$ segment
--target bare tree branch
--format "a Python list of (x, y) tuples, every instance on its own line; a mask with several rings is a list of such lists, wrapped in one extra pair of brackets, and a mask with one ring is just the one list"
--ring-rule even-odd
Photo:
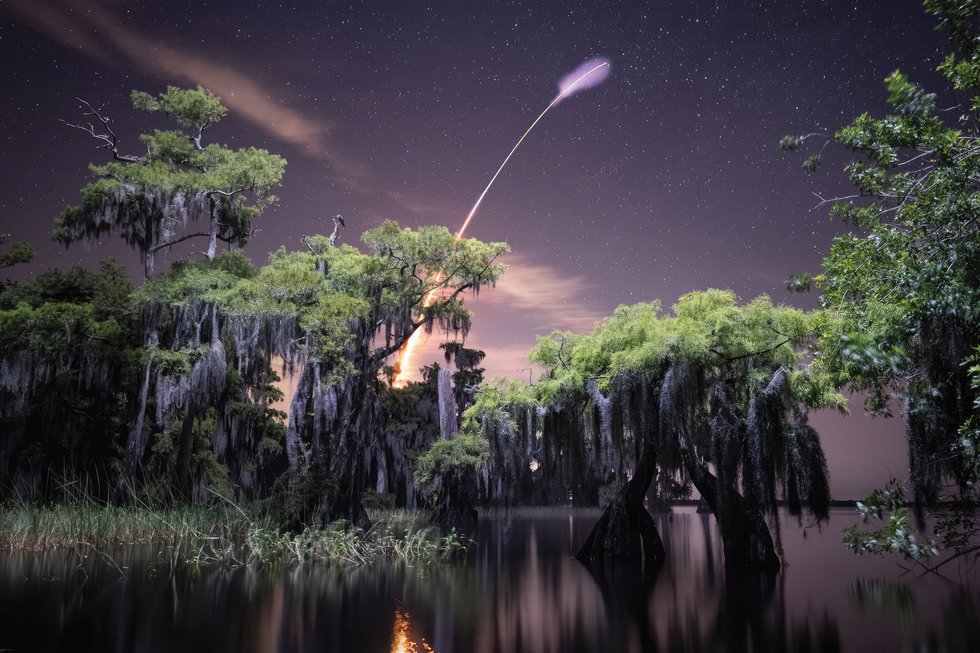
[(785, 340), (781, 341), (766, 349), (747, 353), (740, 355), (731, 357), (726, 355), (716, 347), (709, 350), (713, 353), (718, 356), (726, 362), (731, 362), (772, 352), (776, 349), (790, 342), (791, 338), (786, 338)]
[[(184, 235), (155, 246), (148, 251), (151, 253), (155, 253), (161, 250), (175, 245), (190, 239), (200, 237), (210, 237), (210, 232), (197, 232)], [(230, 244), (234, 239), (233, 237), (223, 237), (219, 235), (217, 239)]]
[(811, 194), (815, 196), (820, 201), (810, 210), (812, 211), (828, 203), (836, 202), (846, 200), (855, 199), (863, 196), (860, 194), (856, 194), (845, 196), (841, 196), (830, 198), (825, 198), (818, 193), (811, 191)]
[(248, 188), (240, 188), (233, 190), (229, 191), (225, 191), (220, 189), (213, 189), (205, 192), (205, 194), (210, 195), (221, 195), (227, 197), (231, 197), (243, 192), (247, 192)]
[(71, 123), (62, 119), (59, 121), (70, 127), (84, 131), (103, 143), (98, 149), (107, 149), (112, 152), (114, 160), (131, 163), (138, 163), (142, 161), (140, 157), (133, 155), (128, 155), (120, 154), (118, 148), (118, 137), (109, 125), (110, 119), (103, 115), (88, 102), (80, 98), (75, 98), (90, 110), (82, 114), (85, 116), (95, 116), (107, 132), (101, 134), (97, 132), (92, 123), (87, 123), (84, 125)]

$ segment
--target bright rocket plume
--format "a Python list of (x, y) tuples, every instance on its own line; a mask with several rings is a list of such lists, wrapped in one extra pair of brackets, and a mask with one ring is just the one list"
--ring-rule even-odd
[(575, 93), (598, 86), (607, 79), (611, 71), (610, 61), (603, 58), (594, 58), (582, 64), (558, 82), (559, 93), (555, 100), (555, 103)]
[[(558, 81), (559, 92), (551, 102), (536, 118), (511, 149), (473, 205), (460, 228), (455, 235), (457, 239), (462, 238), (487, 193), (518, 148), (543, 117), (562, 100), (580, 91), (599, 86), (611, 73), (611, 62), (604, 58), (594, 58), (585, 62)], [(411, 358), (421, 336), (421, 330), (416, 330), (403, 347), (398, 376), (393, 380), (400, 385), (404, 384), (411, 368)], [(427, 308), (435, 301), (435, 295), (431, 290), (423, 300), (423, 306)]]

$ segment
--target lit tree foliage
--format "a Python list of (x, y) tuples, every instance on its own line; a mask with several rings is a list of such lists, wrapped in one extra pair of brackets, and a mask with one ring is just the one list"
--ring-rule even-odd
[[(98, 178), (83, 189), (81, 205), (67, 208), (55, 223), (55, 237), (65, 244), (117, 232), (143, 255), (147, 280), (134, 291), (117, 265), (106, 265), (98, 276), (80, 270), (46, 273), (33, 282), (0, 286), (0, 422), (9, 435), (0, 444), (0, 464), (13, 481), (0, 489), (31, 497), (51, 494), (53, 470), (97, 478), (99, 496), (205, 502), (217, 496), (248, 499), (266, 496), (280, 476), (292, 499), (293, 526), (344, 519), (366, 526), (360, 495), (370, 473), (377, 476), (379, 494), (390, 480), (415, 499), (408, 456), (432, 444), (422, 427), (418, 437), (401, 439), (387, 430), (389, 418), (380, 399), (397, 395), (380, 379), (386, 362), (418, 328), (465, 336), (471, 321), (463, 297), (495, 282), (505, 268), (497, 260), (507, 245), (457, 238), (443, 226), (404, 230), (391, 220), (363, 234), (363, 249), (336, 244), (341, 218), (331, 236), (306, 236), (302, 252), (275, 251), (263, 267), (254, 267), (237, 248), (218, 254), (217, 242), (243, 246), (251, 233), (251, 220), (270, 203), (286, 162), (256, 147), (235, 150), (204, 142), (205, 135), (227, 112), (216, 96), (204, 89), (170, 89), (158, 96), (134, 92), (134, 107), (172, 117), (180, 129), (143, 134), (144, 154), (123, 153), (110, 118), (84, 101), (90, 123), (70, 124), (97, 139), (113, 160), (92, 168)], [(447, 397), (464, 407), (471, 387), (480, 381), (482, 353), (451, 344), (446, 355), (456, 366), (456, 385), (447, 378)], [(209, 243), (203, 258), (177, 261), (167, 272), (153, 276), (156, 252), (199, 236)], [(283, 399), (273, 364), (280, 361), (284, 372), (295, 376), (296, 391), (285, 413), (274, 406)], [(27, 258), (18, 245), (2, 263)], [(459, 414), (453, 407), (442, 422), (455, 426)], [(208, 229), (195, 232), (190, 223), (201, 218)]]
[(476, 520), (472, 503), (475, 496), (474, 488), (477, 472), (484, 466), (487, 456), (487, 441), (478, 434), (464, 432), (450, 439), (438, 439), (418, 460), (415, 466), (415, 478), (422, 495), (433, 508), (442, 527), (448, 531), (471, 532)]
[[(308, 252), (273, 252), (267, 265), (256, 269), (240, 252), (228, 252), (211, 259), (181, 262), (133, 292), (118, 266), (107, 266), (97, 277), (80, 270), (42, 275), (36, 282), (5, 286), (0, 297), (0, 357), (4, 422), (16, 436), (5, 439), (3, 463), (11, 469), (27, 465), (50, 470), (59, 458), (49, 450), (39, 457), (31, 453), (39, 445), (22, 437), (34, 433), (40, 442), (83, 441), (86, 435), (103, 428), (90, 446), (63, 445), (72, 456), (101, 445), (95, 460), (123, 494), (136, 490), (200, 502), (227, 493), (243, 498), (262, 496), (280, 472), (288, 472), (289, 486), (303, 498), (298, 519), (321, 522), (363, 514), (359, 499), (369, 453), (377, 451), (387, 418), (379, 406), (379, 373), (385, 360), (417, 329), (439, 323), (448, 330), (465, 331), (470, 317), (461, 300), (465, 292), (495, 281), (504, 268), (494, 260), (507, 249), (505, 244), (454, 239), (445, 228), (402, 229), (390, 222), (365, 234), (369, 254), (348, 246), (334, 247), (322, 236), (307, 237)], [(281, 359), (287, 371), (297, 375), (298, 387), (287, 416), (273, 407), (281, 398), (272, 360)], [(72, 402), (74, 397), (115, 407), (91, 416)], [(443, 295), (423, 310), (423, 298), (433, 287)], [(25, 487), (41, 487), (28, 470), (21, 476)], [(67, 471), (87, 468), (69, 463)], [(64, 400), (57, 411), (48, 406)]]
[(505, 243), (486, 243), (473, 239), (458, 239), (444, 227), (401, 228), (391, 220), (362, 235), (370, 253), (362, 254), (349, 247), (334, 247), (324, 238), (307, 239), (312, 262), (327, 284), (363, 300), (362, 310), (347, 321), (347, 340), (334, 350), (342, 353), (342, 363), (328, 352), (315, 352), (306, 360), (290, 410), (290, 429), (286, 439), (292, 485), (308, 496), (303, 519), (326, 521), (340, 517), (362, 525), (368, 523), (359, 498), (364, 474), (363, 459), (358, 453), (383, 426), (380, 374), (386, 359), (400, 348), (416, 330), (439, 327), (450, 334), (466, 334), (471, 316), (463, 305), (464, 292), (476, 292), (497, 280), (505, 268), (495, 260), (508, 249)]
[[(818, 366), (804, 364), (820, 316), (773, 304), (764, 296), (740, 306), (730, 291), (711, 290), (684, 295), (665, 315), (656, 302), (621, 307), (587, 336), (558, 332), (539, 340), (529, 359), (545, 367), (548, 373), (532, 388), (511, 381), (483, 390), (466, 414), (468, 422), (489, 441), (491, 471), (528, 469), (528, 457), (543, 469), (560, 462), (545, 450), (548, 441), (570, 431), (586, 444), (579, 463), (611, 474), (619, 488), (578, 556), (590, 565), (616, 560), (657, 562), (665, 551), (653, 521), (642, 504), (650, 487), (660, 496), (683, 494), (689, 483), (700, 491), (719, 521), (729, 567), (778, 568), (777, 548), (764, 518), (775, 519), (777, 500), (785, 498), (793, 515), (808, 507), (818, 519), (826, 518), (829, 495), (826, 466), (818, 438), (806, 419), (809, 406), (844, 407), (844, 401)], [(493, 453), (496, 448), (519, 452), (514, 463)], [(575, 457), (573, 448), (561, 446), (563, 457)]]
[[(207, 238), (206, 256), (214, 259), (219, 241), (242, 247), (252, 234), (252, 220), (277, 198), (271, 193), (281, 180), (286, 160), (257, 147), (231, 149), (218, 144), (203, 144), (203, 134), (228, 112), (217, 97), (208, 90), (170, 87), (156, 98), (142, 91), (134, 91), (131, 98), (136, 109), (162, 113), (175, 120), (182, 129), (158, 130), (139, 136), (145, 152), (138, 155), (120, 153), (118, 138), (106, 114), (83, 100), (85, 123), (65, 123), (91, 135), (113, 156), (109, 163), (90, 166), (96, 180), (83, 187), (81, 204), (68, 207), (55, 222), (54, 239), (67, 245), (77, 241), (97, 239), (108, 233), (117, 233), (143, 257), (145, 278), (153, 276), (156, 253), (193, 238)], [(203, 230), (188, 224), (200, 221), (207, 223)]]

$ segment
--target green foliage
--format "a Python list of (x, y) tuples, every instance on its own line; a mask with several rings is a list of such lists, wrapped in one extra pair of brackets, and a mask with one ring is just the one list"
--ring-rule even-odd
[[(269, 265), (256, 269), (241, 252), (235, 251), (221, 254), (214, 259), (177, 263), (167, 274), (146, 282), (136, 295), (143, 304), (163, 306), (172, 311), (203, 305), (215, 305), (223, 315), (268, 321), (294, 319), (302, 332), (313, 337), (317, 350), (323, 357), (340, 363), (339, 356), (351, 336), (352, 321), (366, 313), (370, 302), (365, 284), (352, 285), (317, 271), (317, 260), (313, 255), (303, 252), (288, 253), (282, 249), (270, 255)], [(355, 258), (364, 257), (351, 248), (343, 254)], [(340, 276), (344, 276), (344, 265), (331, 269)], [(345, 291), (334, 289), (339, 284)]]
[[(0, 285), (0, 422), (5, 444), (0, 460), (8, 479), (2, 490), (17, 488), (17, 476), (23, 469), (44, 470), (44, 476), (61, 473), (107, 466), (115, 452), (114, 441), (125, 428), (132, 404), (126, 372), (143, 358), (131, 295), (132, 289), (119, 265), (107, 261), (97, 273), (75, 267), (67, 272), (49, 271), (30, 281)], [(37, 487), (21, 486), (18, 491), (30, 495)]]
[(857, 526), (851, 526), (844, 531), (844, 543), (857, 553), (881, 555), (888, 553), (898, 553), (911, 560), (917, 561), (938, 555), (937, 543), (913, 528), (910, 522), (909, 513), (901, 486), (893, 479), (886, 488), (873, 491), (865, 500), (857, 503), (858, 510), (864, 524), (872, 522), (883, 522), (881, 528), (870, 530), (861, 529)]
[(816, 173), (822, 161), (822, 156), (818, 153), (819, 154), (814, 154), (807, 157), (802, 164), (804, 169), (808, 172), (812, 173)]
[[(976, 191), (973, 180), (979, 171), (974, 133), (946, 127), (936, 112), (936, 98), (896, 71), (885, 80), (893, 113), (880, 119), (864, 114), (839, 132), (835, 139), (865, 158), (851, 163), (845, 168), (863, 200), (838, 203), (831, 212), (863, 230), (835, 238), (820, 278), (823, 305), (836, 314), (826, 322), (819, 349), (821, 359), (828, 369), (836, 369), (857, 387), (879, 394), (888, 386), (913, 390), (908, 379), (922, 376), (922, 368), (945, 344), (950, 329), (963, 332), (967, 339), (975, 340), (980, 316), (980, 232), (977, 227)], [(926, 3), (931, 13), (941, 12), (961, 28), (966, 4)], [(956, 72), (952, 57), (940, 69), (965, 91), (968, 74)], [(980, 65), (980, 59), (960, 64)]]
[(183, 89), (169, 85), (167, 90), (155, 98), (148, 93), (141, 91), (133, 91), (131, 96), (133, 106), (138, 109), (152, 112), (159, 111), (175, 119), (180, 125), (200, 132), (220, 121), (229, 112), (221, 103), (219, 98), (210, 91), (199, 86), (195, 89)]
[[(271, 191), (280, 183), (286, 160), (263, 149), (251, 147), (232, 149), (216, 144), (202, 145), (202, 133), (228, 113), (215, 95), (204, 89), (189, 90), (169, 87), (166, 92), (155, 98), (144, 92), (133, 92), (134, 107), (153, 112), (161, 112), (175, 120), (182, 129), (166, 131), (156, 130), (139, 137), (145, 148), (145, 155), (119, 157), (108, 163), (90, 166), (97, 179), (82, 188), (81, 204), (67, 207), (56, 220), (53, 232), (54, 239), (67, 245), (80, 240), (101, 238), (104, 234), (117, 233), (143, 256), (147, 278), (154, 273), (153, 260), (158, 251), (193, 237), (208, 237), (209, 256), (214, 256), (217, 240), (243, 247), (252, 233), (251, 221), (276, 199)], [(188, 223), (204, 218), (210, 227), (199, 234), (187, 228)]]
[(973, 405), (974, 413), (960, 425), (958, 430), (959, 444), (957, 448), (965, 463), (966, 471), (970, 478), (980, 479), (980, 347), (978, 347), (973, 354), (966, 362), (970, 386), (974, 393)]
[[(123, 154), (108, 117), (85, 104), (107, 133), (101, 136), (86, 128), (112, 154), (112, 160), (90, 167), (95, 179), (82, 188), (80, 204), (67, 207), (55, 223), (54, 237), (65, 244), (117, 234), (142, 254), (146, 281), (135, 293), (119, 267), (110, 265), (95, 277), (81, 271), (50, 273), (29, 284), (0, 287), (0, 354), (18, 365), (18, 383), (3, 383), (0, 392), (20, 397), (15, 416), (22, 436), (39, 416), (34, 394), (52, 393), (69, 380), (63, 369), (86, 379), (97, 377), (102, 390), (117, 398), (130, 423), (100, 439), (105, 450), (98, 453), (115, 475), (122, 466), (126, 482), (142, 474), (148, 484), (199, 501), (204, 490), (247, 494), (259, 482), (272, 482), (261, 466), (305, 447), (316, 453), (309, 466), (320, 490), (336, 483), (325, 454), (339, 440), (353, 453), (368, 435), (326, 408), (333, 400), (377, 401), (380, 367), (418, 329), (439, 326), (451, 333), (467, 332), (471, 316), (463, 303), (464, 294), (495, 283), (506, 267), (496, 261), (508, 245), (457, 238), (444, 227), (402, 228), (390, 220), (362, 235), (365, 252), (318, 235), (305, 237), (306, 252), (274, 251), (266, 265), (257, 268), (239, 251), (252, 233), (251, 221), (277, 198), (272, 194), (284, 172), (285, 160), (257, 147), (234, 149), (203, 141), (203, 134), (228, 113), (217, 97), (208, 90), (170, 87), (161, 95), (133, 92), (133, 107), (173, 119), (177, 128), (151, 130), (139, 137), (144, 153)], [(294, 407), (315, 415), (285, 428), (286, 414), (269, 406), (283, 399), (269, 365), (279, 357), (287, 368), (304, 370)], [(182, 260), (157, 276), (154, 255), (198, 236), (208, 238), (207, 260)], [(480, 382), (482, 351), (453, 349), (459, 388)], [(43, 374), (43, 383), (31, 376), (34, 362)], [(217, 242), (227, 243), (230, 251), (218, 254)], [(91, 355), (98, 346), (104, 348), (102, 359)]]
[[(806, 346), (815, 338), (817, 326), (822, 318), (820, 314), (807, 314), (795, 308), (774, 305), (766, 295), (740, 306), (731, 291), (710, 289), (686, 294), (672, 307), (672, 314), (661, 314), (659, 301), (618, 307), (612, 316), (598, 323), (591, 334), (580, 336), (559, 332), (539, 340), (528, 359), (549, 369), (549, 377), (538, 384), (541, 399), (550, 401), (568, 391), (584, 391), (588, 379), (597, 379), (600, 389), (605, 389), (618, 376), (651, 374), (658, 376), (671, 363), (690, 363), (709, 366), (724, 366), (748, 359), (759, 369), (774, 365), (795, 368), (802, 364)], [(796, 387), (802, 390), (805, 378), (808, 389), (804, 397), (815, 406), (841, 406), (842, 398), (826, 380), (822, 368), (809, 366)]]
[(451, 439), (438, 439), (430, 449), (418, 458), (415, 468), (416, 485), (428, 500), (435, 503), (453, 494), (459, 481), (482, 467), (486, 459), (488, 451), (487, 441), (478, 434), (470, 433), (462, 433)]
[[(362, 235), (362, 239), (372, 255), (385, 262), (381, 267), (374, 270), (384, 281), (381, 303), (383, 312), (401, 320), (410, 319), (404, 312), (406, 296), (413, 298), (411, 305), (414, 310), (422, 310), (428, 330), (437, 324), (450, 331), (467, 331), (470, 315), (463, 307), (458, 294), (465, 290), (477, 293), (484, 285), (493, 285), (506, 267), (495, 260), (510, 250), (503, 242), (484, 243), (478, 240), (467, 238), (459, 239), (446, 228), (439, 226), (421, 227), (417, 229), (400, 228), (396, 222), (390, 220)], [(432, 293), (435, 300), (428, 307), (422, 306), (422, 299)]]
[(811, 290), (813, 283), (813, 275), (805, 272), (791, 275), (786, 285), (788, 291), (796, 293), (805, 293)]
[(794, 151), (800, 146), (801, 137), (794, 135), (785, 135), (780, 140), (778, 144), (778, 150), (787, 152)]
[(132, 316), (131, 287), (122, 269), (113, 262), (104, 262), (97, 274), (76, 266), (68, 272), (49, 271), (30, 282), (8, 284), (0, 289), (0, 354), (8, 355), (23, 350), (44, 356), (53, 356), (60, 352), (92, 352), (116, 349), (129, 340), (128, 323)]
[(100, 318), (111, 316), (122, 318), (131, 314), (133, 309), (132, 296), (133, 289), (125, 270), (116, 262), (110, 259), (101, 263), (98, 273), (77, 266), (65, 271), (53, 269), (38, 275), (33, 281), (6, 284), (0, 292), (0, 308), (10, 308), (23, 301), (37, 308), (44, 303), (92, 303), (95, 314)]
[(469, 433), (481, 433), (484, 439), (492, 432), (515, 431), (517, 427), (514, 416), (525, 414), (527, 410), (535, 408), (539, 405), (536, 389), (520, 380), (504, 377), (497, 377), (492, 383), (481, 386), (475, 396), (473, 404), (463, 413), (462, 431)]
[(80, 305), (64, 303), (47, 303), (35, 309), (25, 303), (20, 303), (14, 309), (0, 311), (0, 346), (5, 350), (21, 349), (43, 355), (52, 355), (67, 348), (89, 347), (114, 341), (122, 335), (119, 325), (112, 318), (102, 321), (96, 319), (91, 305)]
[(731, 291), (711, 289), (685, 294), (665, 313), (657, 301), (619, 307), (586, 335), (557, 331), (538, 340), (528, 359), (546, 369), (536, 385), (506, 378), (479, 389), (472, 407), (464, 413), (464, 431), (487, 438), (493, 456), (487, 470), (492, 484), (502, 479), (528, 484), (562, 477), (568, 459), (600, 470), (600, 476), (572, 476), (576, 489), (588, 486), (587, 502), (614, 488), (608, 484), (615, 474), (615, 505), (624, 500), (624, 492), (643, 497), (652, 486), (660, 502), (689, 495), (692, 485), (721, 498), (713, 506), (722, 522), (746, 508), (774, 515), (780, 491), (795, 516), (807, 509), (819, 520), (826, 519), (829, 496), (826, 463), (817, 434), (807, 422), (808, 408), (826, 407), (847, 410), (835, 379), (811, 361), (811, 348), (824, 315), (773, 304), (766, 295), (742, 304)]
[(907, 76), (897, 70), (884, 79), (889, 93), (888, 102), (894, 107), (896, 112), (900, 115), (926, 119), (934, 113), (936, 106), (936, 93), (927, 93), (922, 88), (908, 80)]
[[(0, 254), (0, 268), (10, 267), (31, 261), (35, 254), (34, 250), (28, 243), (21, 241), (12, 244), (7, 252)], [(9, 234), (4, 234), (0, 233), (0, 245), (4, 245), (9, 238)]]
[[(359, 384), (374, 392), (380, 365), (416, 328), (437, 323), (457, 331), (468, 327), (469, 314), (463, 307), (463, 292), (494, 282), (504, 268), (495, 261), (507, 245), (454, 238), (445, 228), (402, 229), (391, 221), (365, 235), (368, 253), (349, 246), (334, 247), (323, 235), (306, 238), (307, 252), (274, 251), (266, 265), (257, 268), (237, 249), (206, 259), (181, 261), (134, 291), (121, 267), (109, 261), (96, 274), (79, 268), (44, 273), (30, 283), (8, 283), (0, 288), (0, 354), (7, 369), (0, 390), (0, 418), (15, 424), (14, 442), (37, 441), (37, 446), (11, 448), (13, 458), (23, 463), (32, 450), (31, 466), (42, 469), (67, 451), (66, 473), (76, 473), (76, 454), (91, 452), (97, 465), (113, 476), (141, 468), (140, 487), (152, 496), (201, 501), (206, 489), (230, 496), (256, 496), (274, 481), (269, 471), (282, 467), (287, 441), (286, 414), (272, 405), (284, 399), (270, 365), (277, 355), (290, 366), (314, 363), (321, 391), (336, 385), (342, 393)], [(451, 352), (461, 374), (477, 383), (482, 352), (456, 346)], [(72, 419), (51, 422), (43, 413), (52, 401)], [(422, 304), (431, 290), (436, 298), (427, 308)], [(170, 148), (174, 157), (192, 152)], [(81, 448), (77, 440), (99, 443)], [(156, 143), (171, 138), (158, 132)]]
[(139, 302), (163, 305), (170, 309), (183, 308), (199, 303), (214, 303), (220, 305), (235, 294), (234, 290), (240, 280), (253, 278), (257, 273), (241, 252), (224, 253), (212, 260), (187, 261), (177, 263), (164, 275), (143, 284), (136, 295)]
[[(980, 5), (974, 1), (925, 0), (925, 10), (938, 19), (938, 28), (948, 30), (958, 51), (948, 56), (938, 69), (959, 93), (944, 102), (897, 70), (885, 79), (890, 111), (881, 118), (865, 112), (830, 139), (855, 154), (844, 170), (857, 192), (832, 206), (831, 216), (847, 222), (852, 229), (834, 240), (817, 281), (825, 311), (814, 361), (842, 386), (848, 384), (867, 393), (867, 407), (874, 413), (889, 414), (894, 403), (903, 404), (909, 437), (911, 472), (909, 480), (919, 528), (924, 527), (922, 505), (947, 500), (975, 500), (980, 471), (975, 460), (975, 434), (980, 412), (968, 357), (980, 346), (980, 205), (977, 119), (980, 108), (980, 33), (976, 28)], [(908, 540), (904, 509), (896, 505), (886, 529), (866, 534), (874, 543), (868, 551), (887, 547), (915, 558), (923, 552), (917, 541)], [(967, 522), (940, 519), (936, 534), (940, 542), (964, 542), (980, 532)], [(860, 532), (848, 535), (861, 550)]]

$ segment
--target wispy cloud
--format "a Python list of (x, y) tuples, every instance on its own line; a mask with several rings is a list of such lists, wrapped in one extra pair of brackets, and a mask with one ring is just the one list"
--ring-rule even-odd
[[(467, 346), (485, 350), (488, 355), (483, 365), (488, 379), (498, 375), (525, 377), (531, 367), (527, 361), (527, 354), (534, 345), (534, 339), (530, 334), (546, 334), (555, 329), (588, 332), (605, 314), (591, 304), (590, 295), (592, 284), (582, 275), (566, 273), (553, 266), (536, 262), (523, 255), (509, 255), (506, 261), (508, 268), (494, 290), (483, 290), (478, 297), (466, 298), (467, 306), (475, 312), (474, 324), (467, 341)], [(442, 353), (438, 348), (442, 334), (434, 333), (420, 348), (414, 360), (417, 366), (442, 360)], [(417, 378), (417, 371), (413, 370), (410, 378)], [(540, 371), (534, 370), (535, 378)]]
[(308, 154), (328, 161), (337, 172), (345, 177), (356, 178), (363, 174), (363, 168), (337, 152), (328, 139), (330, 124), (321, 117), (310, 116), (275, 99), (275, 89), (232, 67), (214, 62), (203, 55), (172, 47), (130, 27), (119, 18), (114, 6), (102, 0), (83, 8), (72, 0), (52, 0), (48, 2), (33, 0), (7, 0), (0, 7), (5, 8), (21, 21), (42, 33), (86, 55), (107, 63), (123, 58), (129, 64), (148, 73), (201, 85), (213, 90), (231, 110), (244, 119), (258, 126), (280, 140), (299, 146)]
[(484, 378), (488, 381), (500, 376), (519, 378), (532, 381), (540, 376), (541, 369), (530, 364), (527, 359), (532, 346), (526, 343), (510, 345), (491, 345), (484, 343), (477, 337), (467, 342), (467, 346), (487, 351), (488, 355), (481, 365), (485, 369)]
[(585, 297), (593, 286), (584, 276), (566, 273), (552, 266), (530, 260), (523, 256), (513, 256), (507, 262), (509, 267), (498, 284), (494, 293), (488, 298), (487, 303), (503, 304), (522, 313), (534, 326), (544, 329), (563, 329), (575, 331), (589, 331), (602, 315)]

